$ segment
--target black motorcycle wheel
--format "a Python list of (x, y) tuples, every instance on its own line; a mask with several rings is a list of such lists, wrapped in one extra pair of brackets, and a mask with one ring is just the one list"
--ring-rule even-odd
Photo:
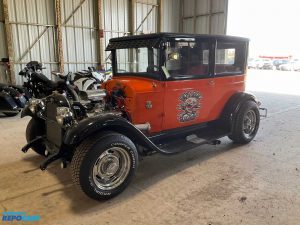
[[(46, 130), (45, 129), (45, 121), (33, 118), (29, 121), (29, 122), (26, 129), (26, 139), (28, 143), (33, 140), (39, 136), (41, 136), (45, 135)], [(35, 152), (39, 154), (39, 155), (46, 156), (45, 153), (46, 147), (44, 143), (37, 143), (36, 145), (32, 146), (32, 148)]]
[(17, 115), (18, 115), (19, 112), (4, 112), (3, 114), (7, 116), (8, 117), (13, 117)]

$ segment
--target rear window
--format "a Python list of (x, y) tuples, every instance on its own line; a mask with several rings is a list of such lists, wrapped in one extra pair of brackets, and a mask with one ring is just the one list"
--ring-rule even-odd
[(242, 42), (231, 42), (219, 41), (218, 40), (216, 49), (215, 70), (216, 75), (230, 75), (237, 74), (235, 75), (243, 74), (245, 69), (246, 49), (246, 44)]

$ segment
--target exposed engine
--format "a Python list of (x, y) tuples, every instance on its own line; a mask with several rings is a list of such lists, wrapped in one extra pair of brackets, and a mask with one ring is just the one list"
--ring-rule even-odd
[(121, 89), (115, 89), (109, 92), (105, 89), (102, 89), (98, 90), (89, 90), (82, 93), (81, 94), (81, 99), (80, 103), (85, 107), (86, 111), (88, 117), (95, 116), (105, 113), (112, 113), (117, 114), (121, 116), (124, 112), (124, 103), (125, 95), (123, 90)]
[(89, 115), (90, 116), (101, 113), (102, 112), (105, 110), (105, 104), (106, 106), (105, 99), (107, 95), (106, 90), (102, 89), (98, 90), (89, 90), (81, 93), (80, 98), (81, 99), (80, 102), (86, 108), (87, 112)]

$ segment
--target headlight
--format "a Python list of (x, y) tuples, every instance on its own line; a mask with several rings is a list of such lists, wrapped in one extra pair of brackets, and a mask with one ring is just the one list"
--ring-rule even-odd
[(44, 108), (44, 103), (41, 99), (37, 99), (33, 98), (29, 100), (29, 106), (28, 106), (30, 110), (33, 114), (35, 114), (37, 110), (36, 110), (38, 106), (42, 109)]
[(59, 125), (61, 125), (61, 126), (72, 122), (73, 118), (73, 114), (70, 108), (66, 107), (59, 107), (58, 106), (57, 111), (56, 119)]

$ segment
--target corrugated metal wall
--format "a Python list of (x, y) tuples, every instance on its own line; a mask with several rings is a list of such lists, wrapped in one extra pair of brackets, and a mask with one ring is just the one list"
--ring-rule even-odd
[(135, 34), (152, 33), (156, 32), (158, 31), (157, 26), (158, 28), (158, 16), (157, 18), (158, 10), (158, 1), (156, 0), (138, 0), (140, 1), (136, 1), (135, 12), (135, 25), (134, 30), (135, 28)]
[(63, 0), (62, 3), (62, 15), (63, 35), (63, 39), (65, 71), (76, 71), (80, 70), (85, 69), (89, 66), (95, 66), (99, 63), (98, 50), (98, 40), (97, 15), (96, 11), (97, 7), (95, 0)]
[(19, 76), (18, 73), (29, 61), (38, 61), (43, 62), (46, 68), (45, 73), (51, 79), (51, 75), (50, 71), (57, 70), (56, 44), (55, 27), (54, 2), (47, 0), (28, 0), (24, 1), (14, 0), (9, 0), (9, 19), (12, 29), (13, 41), (15, 70), (16, 74), (16, 83), (23, 83), (23, 77)]
[(165, 0), (167, 1), (163, 1), (163, 6), (162, 4), (163, 11), (162, 15), (163, 23), (162, 30), (165, 32), (174, 32), (176, 33), (180, 31), (180, 25), (181, 13), (180, 0)]
[(211, 34), (225, 34), (226, 32), (227, 14), (226, 16), (227, 10), (228, 0), (183, 0), (182, 3), (183, 12), (182, 25), (182, 31), (188, 33)]
[[(130, 34), (129, 27), (129, 4), (130, 4), (128, 0), (102, 0), (103, 13), (102, 16), (104, 35), (104, 42), (103, 46), (104, 48), (108, 45), (109, 39), (116, 37), (120, 37), (125, 36)], [(109, 69), (111, 67), (111, 63), (109, 59), (110, 54), (111, 53), (102, 51), (102, 57), (105, 64), (105, 69)]]
[[(100, 0), (102, 11), (101, 17), (98, 16), (98, 0), (61, 0), (62, 26), (62, 47), (65, 73), (80, 70), (92, 65), (97, 66), (101, 58), (107, 70), (111, 66), (109, 63), (109, 53), (103, 51), (110, 38), (115, 37), (119, 37), (131, 34), (152, 33), (159, 30), (169, 32), (208, 33), (216, 33), (221, 34), (225, 33), (227, 0), (114, 0)], [(47, 68), (45, 73), (48, 77), (52, 77), (50, 71), (58, 70), (59, 57), (58, 38), (56, 22), (55, 5), (55, 0), (9, 0), (9, 21), (12, 29), (15, 70), (16, 74), (24, 67), (28, 61), (35, 60), (43, 62)], [(0, 21), (0, 45), (3, 41), (3, 26)], [(6, 56), (4, 48), (0, 48), (0, 56)], [(16, 75), (16, 79), (17, 83), (22, 83), (22, 78)], [(100, 42), (100, 32), (103, 28), (103, 42)], [(162, 11), (158, 11), (160, 2), (162, 3)], [(161, 16), (162, 22), (158, 21)], [(130, 20), (135, 22), (130, 24)]]
[[(6, 46), (5, 36), (4, 25), (3, 10), (3, 6), (1, 0), (0, 3), (0, 59), (7, 57)], [(4, 67), (0, 65), (0, 82), (7, 82), (7, 80), (5, 76), (5, 71)]]
[[(131, 2), (127, 0), (102, 0), (103, 8), (103, 16), (102, 18), (104, 26), (104, 45), (107, 46), (110, 38), (126, 36), (132, 32), (129, 30), (130, 24), (129, 15), (129, 9)], [(135, 34), (149, 33), (153, 33), (158, 31), (158, 0), (140, 0), (133, 2), (133, 15), (130, 16), (134, 18), (133, 30), (132, 31)], [(105, 66), (108, 70), (111, 66), (109, 58), (110, 54), (109, 52), (104, 52)]]

